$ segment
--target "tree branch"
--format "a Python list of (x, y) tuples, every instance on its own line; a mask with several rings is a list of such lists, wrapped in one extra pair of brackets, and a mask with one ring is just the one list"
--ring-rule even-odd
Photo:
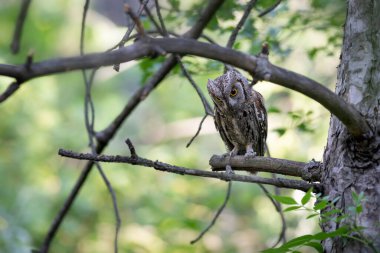
[(158, 47), (167, 53), (184, 54), (190, 54), (199, 56), (224, 62), (246, 70), (262, 80), (266, 80), (300, 92), (320, 103), (345, 124), (351, 134), (356, 137), (360, 137), (372, 133), (366, 121), (356, 109), (330, 90), (318, 83), (302, 75), (284, 69), (271, 64), (266, 57), (258, 57), (252, 56), (230, 49), (216, 45), (200, 42), (195, 40), (180, 38), (144, 38), (129, 46), (110, 52), (103, 53), (89, 54), (82, 56), (54, 59), (31, 64), (30, 69), (26, 69), (24, 65), (19, 65), (15, 66), (0, 64), (0, 75), (11, 76), (23, 81), (40, 76), (81, 69), (92, 68), (130, 61), (155, 54)]
[(320, 181), (321, 167), (320, 163), (313, 161), (309, 163), (300, 162), (282, 159), (265, 157), (258, 156), (254, 157), (238, 156), (228, 157), (230, 156), (219, 156), (215, 155), (210, 158), (209, 163), (212, 167), (214, 171), (225, 171), (225, 166), (229, 164), (235, 170), (242, 170), (251, 172), (255, 172), (259, 171), (299, 177), (307, 181)]
[(31, 0), (23, 0), (21, 4), (20, 12), (19, 13), (14, 31), (13, 38), (11, 44), (11, 50), (13, 54), (17, 54), (19, 52), (20, 46), (20, 42), (22, 34), (22, 32), (29, 7), (31, 2)]
[(154, 168), (158, 170), (177, 174), (213, 178), (215, 178), (226, 181), (236, 181), (254, 183), (267, 184), (285, 188), (301, 190), (305, 192), (312, 187), (318, 192), (320, 189), (320, 185), (316, 183), (308, 183), (304, 181), (280, 178), (272, 179), (274, 178), (264, 178), (256, 176), (232, 174), (209, 171), (205, 171), (196, 169), (191, 169), (151, 160), (139, 157), (134, 157), (122, 156), (96, 155), (88, 153), (78, 153), (62, 149), (60, 149), (58, 153), (59, 155), (80, 160), (87, 160), (95, 162), (124, 163)]

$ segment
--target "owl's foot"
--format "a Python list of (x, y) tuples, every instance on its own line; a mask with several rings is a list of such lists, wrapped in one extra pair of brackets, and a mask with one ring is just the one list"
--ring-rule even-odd
[(256, 151), (255, 153), (252, 149), (252, 151), (247, 151), (245, 155), (243, 156), (248, 157), (253, 157), (251, 158), (256, 157), (257, 153), (256, 155)]
[(232, 157), (237, 155), (239, 150), (238, 151), (238, 147), (235, 146), (229, 153), (229, 156)]
[(255, 151), (253, 150), (252, 145), (247, 145), (246, 150), (245, 157), (255, 157), (257, 155)]

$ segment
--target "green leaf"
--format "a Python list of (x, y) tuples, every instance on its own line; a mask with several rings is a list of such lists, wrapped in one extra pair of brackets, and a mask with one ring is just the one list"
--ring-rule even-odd
[(295, 210), (300, 208), (303, 206), (291, 206), (287, 208), (282, 211), (287, 212)]
[(279, 109), (276, 107), (273, 106), (269, 107), (270, 108), (266, 111), (269, 113), (280, 113), (281, 112), (280, 109)]
[(323, 253), (323, 248), (321, 244), (322, 243), (314, 242), (307, 242), (309, 243), (305, 243), (305, 245), (313, 248), (319, 253)]
[(298, 203), (293, 198), (288, 196), (284, 196), (272, 195), (273, 198), (277, 201), (283, 204), (290, 205), (297, 205)]
[(312, 192), (313, 188), (310, 188), (306, 193), (301, 200), (302, 205), (305, 205), (310, 199), (312, 195)]
[(310, 219), (311, 218), (319, 215), (319, 213), (314, 213), (316, 214), (312, 214), (306, 217), (306, 219)]
[(303, 132), (314, 132), (314, 129), (313, 129), (308, 126), (310, 125), (305, 122), (303, 122), (297, 125), (297, 129)]
[(314, 239), (314, 236), (312, 235), (305, 235), (293, 239), (282, 245), (280, 248), (284, 248), (288, 249), (293, 247), (302, 245)]
[(359, 214), (363, 211), (362, 205), (358, 205), (355, 210), (356, 210), (356, 213)]
[(277, 128), (272, 130), (278, 133), (280, 137), (284, 135), (286, 133), (287, 129), (288, 128)]
[(341, 213), (341, 210), (339, 209), (333, 209), (327, 212), (322, 213), (321, 216), (323, 216), (325, 218), (330, 217), (335, 214)]
[(321, 210), (325, 208), (327, 206), (328, 202), (329, 201), (322, 199), (324, 200), (321, 200), (317, 203), (315, 204), (314, 209), (315, 210)]
[(336, 230), (332, 232), (324, 233), (326, 232), (321, 232), (314, 235), (314, 238), (317, 240), (324, 240), (328, 238), (332, 238), (337, 236), (341, 236), (347, 234), (348, 230), (348, 228), (346, 227), (341, 227)]

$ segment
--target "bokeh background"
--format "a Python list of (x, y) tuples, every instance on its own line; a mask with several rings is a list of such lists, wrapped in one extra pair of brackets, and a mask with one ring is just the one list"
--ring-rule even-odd
[[(84, 124), (84, 87), (81, 72), (73, 72), (35, 79), (25, 83), (17, 93), (0, 106), (0, 252), (29, 252), (41, 244), (50, 224), (68, 195), (83, 166), (83, 162), (63, 158), (57, 155), (58, 148), (63, 148), (83, 152), (88, 152), (87, 134)], [(276, 241), (281, 227), (280, 217), (257, 185), (244, 183), (233, 183), (231, 200), (215, 225), (201, 241), (194, 245), (189, 244), (209, 222), (225, 197), (227, 184), (223, 181), (170, 174), (143, 167), (115, 164), (103, 164), (104, 169), (116, 192), (122, 220), (119, 243), (119, 252), (256, 252), (269, 247)], [(256, 14), (276, 1), (260, 1), (239, 36), (235, 48), (247, 53), (257, 54), (263, 42), (267, 41), (271, 47), (270, 60), (280, 66), (313, 78), (333, 90), (335, 82), (345, 11), (343, 1), (290, 0), (284, 2), (273, 12), (260, 19)], [(177, 67), (131, 115), (106, 150), (106, 154), (129, 155), (124, 139), (131, 138), (140, 156), (182, 166), (208, 170), (208, 160), (214, 154), (225, 153), (224, 146), (214, 127), (212, 119), (208, 117), (199, 136), (188, 149), (184, 146), (195, 133), (204, 111), (199, 98)], [(0, 3), (0, 63), (21, 64), (32, 49), (36, 61), (79, 54), (80, 25), (84, 1), (67, 0), (45, 1), (32, 1), (25, 25), (19, 54), (12, 55), (9, 48), (20, 2), (12, 0)], [(260, 82), (254, 87), (265, 97), (269, 115), (268, 145), (272, 156), (299, 161), (321, 160), (326, 141), (330, 114), (322, 106), (301, 94), (267, 82)], [(53, 243), (51, 252), (113, 252), (115, 219), (110, 196), (99, 174), (94, 169), (62, 225)], [(130, 62), (121, 65), (119, 74), (110, 67), (102, 68), (96, 76), (93, 92), (96, 114), (95, 129), (103, 130), (119, 112), (134, 92), (158, 69), (163, 57)], [(104, 4), (98, 1), (89, 11), (86, 28), (85, 52), (102, 52), (119, 42), (127, 28), (117, 25), (104, 14)], [(201, 8), (205, 6), (204, 1), (160, 1), (168, 28), (182, 34), (195, 22)], [(225, 45), (229, 35), (241, 16), (246, 1), (227, 1), (204, 32), (220, 44)], [(183, 59), (197, 83), (207, 95), (206, 80), (222, 74), (223, 65), (214, 61), (188, 56)], [(310, 213), (293, 211), (286, 214), (288, 238), (318, 231), (318, 218), (304, 219)], [(281, 194), (300, 199), (304, 193), (297, 191), (281, 190)], [(0, 91), (4, 91), (12, 79), (0, 76)], [(146, 30), (153, 28), (148, 19), (142, 18)], [(260, 176), (271, 176), (261, 172)]]

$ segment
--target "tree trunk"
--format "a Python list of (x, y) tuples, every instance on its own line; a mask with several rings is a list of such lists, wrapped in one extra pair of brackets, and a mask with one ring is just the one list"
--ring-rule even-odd
[[(367, 240), (372, 243), (371, 247), (358, 240), (339, 237), (323, 241), (325, 252), (350, 252), (354, 253), (365, 252), (372, 252), (380, 249), (380, 121), (379, 117), (380, 93), (380, 0), (348, 0), (347, 16), (344, 28), (344, 38), (336, 88), (336, 93), (355, 106), (366, 119), (373, 130), (372, 134), (356, 140), (350, 136), (345, 127), (335, 116), (331, 117), (327, 146), (324, 155), (324, 168), (322, 178), (322, 182), (324, 186), (324, 194), (332, 198), (341, 197), (335, 206), (341, 209), (350, 217), (340, 222), (328, 221), (321, 225), (324, 232), (331, 232), (344, 225), (351, 225), (356, 224), (363, 227), (362, 234), (355, 233), (351, 236), (361, 236), (361, 239)], [(363, 191), (365, 198), (362, 203), (363, 211), (357, 216), (349, 207), (354, 206), (352, 195), (352, 190), (359, 194)]]

